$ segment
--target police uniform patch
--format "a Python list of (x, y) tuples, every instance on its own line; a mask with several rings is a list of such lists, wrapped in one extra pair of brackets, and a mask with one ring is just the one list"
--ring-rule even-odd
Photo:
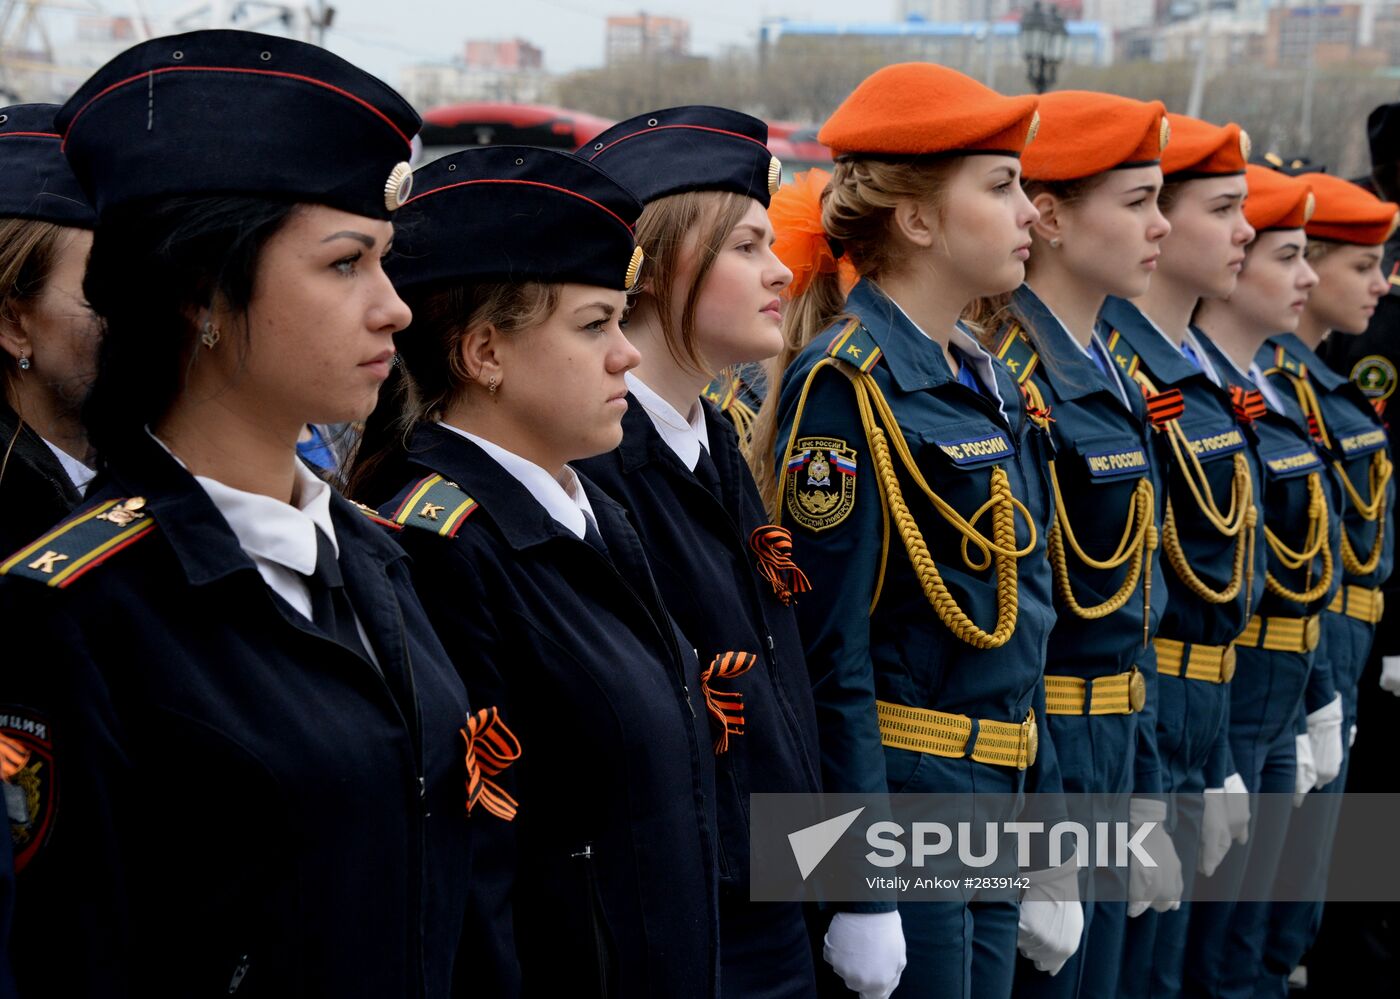
[(50, 831), (56, 809), (58, 788), (54, 766), (52, 732), (46, 719), (27, 708), (6, 705), (0, 707), (0, 759), (7, 777), (0, 786), (3, 790), (13, 849), (15, 870), (23, 870), (42, 846)]
[(796, 440), (786, 463), (786, 480), (785, 499), (788, 512), (797, 523), (813, 531), (822, 531), (838, 525), (848, 517), (854, 508), (856, 488), (857, 455), (842, 438), (808, 437)]
[(1372, 354), (1362, 357), (1353, 367), (1349, 377), (1369, 399), (1387, 399), (1395, 389), (1397, 381), (1397, 371), (1394, 363), (1384, 356)]

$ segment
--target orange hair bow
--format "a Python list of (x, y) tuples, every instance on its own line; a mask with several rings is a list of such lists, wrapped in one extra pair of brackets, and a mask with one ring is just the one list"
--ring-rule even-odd
[(768, 212), (775, 231), (774, 252), (793, 273), (793, 281), (783, 293), (789, 300), (800, 295), (809, 287), (814, 276), (819, 273), (838, 273), (843, 293), (848, 293), (858, 280), (854, 265), (847, 259), (836, 259), (822, 225), (822, 195), (831, 178), (831, 173), (814, 168), (797, 174), (793, 182), (780, 188), (772, 198)]

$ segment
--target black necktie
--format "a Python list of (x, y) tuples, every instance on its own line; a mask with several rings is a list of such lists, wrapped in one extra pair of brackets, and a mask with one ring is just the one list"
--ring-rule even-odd
[(610, 557), (610, 552), (592, 517), (585, 514), (585, 534), (583, 539), (606, 557)]
[(693, 473), (699, 482), (717, 499), (722, 500), (723, 494), (721, 480), (717, 469), (707, 449), (701, 445), (699, 452), (699, 456)]
[(373, 662), (367, 652), (356, 625), (356, 617), (347, 593), (331, 541), (321, 529), (316, 527), (317, 559), (313, 574), (306, 578), (314, 623), (328, 636), (369, 662)]

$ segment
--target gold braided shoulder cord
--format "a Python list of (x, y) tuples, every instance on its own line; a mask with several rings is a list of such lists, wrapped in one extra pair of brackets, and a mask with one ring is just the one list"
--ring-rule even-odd
[[(1332, 464), (1341, 481), (1350, 502), (1360, 517), (1367, 522), (1378, 522), (1376, 539), (1365, 560), (1358, 558), (1344, 523), (1340, 532), (1340, 552), (1345, 571), (1353, 576), (1363, 576), (1374, 572), (1380, 562), (1385, 536), (1385, 492), (1393, 473), (1393, 466), (1384, 449), (1374, 452), (1368, 472), (1369, 498), (1363, 499), (1353, 484), (1342, 460), (1334, 460)], [(1331, 451), (1330, 435), (1323, 416), (1321, 404), (1309, 379), (1285, 372), (1293, 386), (1300, 405), (1306, 415), (1313, 416), (1324, 444)]]
[[(1026, 507), (1012, 495), (1006, 471), (998, 465), (992, 469), (989, 499), (968, 520), (933, 491), (914, 460), (898, 422), (872, 376), (836, 365), (851, 382), (874, 465), (885, 521), (879, 587), (882, 583), (888, 557), (890, 520), (894, 523), (927, 599), (942, 622), (959, 639), (981, 650), (1002, 647), (1014, 633), (1018, 615), (1018, 560), (1032, 553), (1038, 540), (1035, 524)], [(890, 440), (909, 474), (945, 521), (962, 535), (961, 554), (967, 568), (979, 572), (995, 566), (998, 621), (991, 633), (979, 627), (962, 609), (942, 578), (918, 526), (903, 497), (890, 448)], [(791, 452), (813, 378), (822, 367), (837, 363), (828, 358), (815, 365), (804, 383), (784, 454)], [(1016, 548), (1015, 517), (1018, 511), (1028, 524), (1029, 540), (1023, 548)], [(986, 537), (975, 525), (990, 511), (993, 537)], [(779, 496), (785, 495), (786, 467), (783, 461), (779, 482)], [(968, 546), (975, 547), (981, 558), (974, 561)], [(880, 599), (878, 587), (870, 610)]]
[(736, 396), (726, 411), (735, 428), (739, 439), (739, 445), (741, 453), (748, 457), (751, 450), (753, 426), (756, 416), (754, 410)]
[[(1162, 533), (1163, 548), (1169, 563), (1178, 577), (1199, 599), (1212, 604), (1223, 604), (1235, 600), (1243, 591), (1246, 601), (1253, 590), (1254, 556), (1258, 515), (1253, 504), (1253, 481), (1246, 458), (1239, 451), (1234, 455), (1229, 510), (1222, 513), (1216, 503), (1204, 468), (1192, 449), (1179, 420), (1170, 420), (1166, 426), (1169, 441), (1182, 477), (1190, 491), (1198, 509), (1222, 537), (1236, 539), (1231, 578), (1224, 588), (1216, 590), (1199, 577), (1190, 566), (1177, 529), (1174, 506), (1168, 495)], [(1157, 393), (1156, 387), (1143, 372), (1139, 371), (1132, 377), (1149, 393)]]
[(1300, 550), (1294, 550), (1283, 543), (1266, 523), (1264, 529), (1266, 540), (1272, 552), (1285, 567), (1291, 569), (1307, 568), (1310, 577), (1312, 569), (1311, 563), (1320, 554), (1322, 558), (1321, 574), (1317, 583), (1302, 591), (1291, 590), (1276, 579), (1271, 571), (1266, 571), (1265, 583), (1268, 590), (1282, 598), (1305, 604), (1321, 598), (1327, 591), (1332, 576), (1333, 562), (1331, 547), (1328, 542), (1330, 532), (1327, 516), (1327, 504), (1319, 472), (1313, 472), (1308, 474), (1309, 504), (1309, 521), (1304, 547)]
[[(991, 469), (989, 499), (967, 520), (933, 490), (916, 463), (897, 420), (872, 375), (842, 369), (856, 388), (858, 405), (875, 466), (879, 487), (924, 593), (939, 618), (958, 639), (982, 650), (1003, 647), (1015, 631), (1018, 615), (1018, 560), (1032, 553), (1037, 543), (1037, 528), (1027, 508), (1013, 495), (1005, 469), (998, 465)], [(975, 624), (949, 591), (929, 551), (925, 539), (902, 494), (890, 448), (891, 442), (908, 474), (946, 522), (962, 535), (960, 550), (964, 564), (974, 572), (994, 568), (996, 584), (997, 622), (991, 633)], [(1028, 525), (1029, 540), (1023, 548), (1016, 548), (1015, 519), (1018, 512)], [(990, 511), (993, 537), (987, 538), (975, 526)], [(976, 547), (981, 560), (973, 560), (968, 546)]]
[[(1047, 546), (1058, 591), (1063, 603), (1078, 617), (1088, 620), (1100, 619), (1115, 612), (1125, 605), (1134, 590), (1146, 564), (1146, 575), (1143, 586), (1144, 636), (1150, 632), (1151, 553), (1159, 545), (1155, 523), (1155, 492), (1149, 477), (1140, 478), (1129, 501), (1123, 532), (1114, 554), (1103, 560), (1094, 558), (1083, 549), (1074, 532), (1059, 482), (1056, 461), (1050, 458), (1048, 468), (1056, 509), (1056, 519), (1049, 532)], [(1074, 594), (1065, 551), (1066, 542), (1080, 562), (1093, 569), (1113, 570), (1131, 561), (1126, 575), (1118, 590), (1104, 602), (1090, 607), (1082, 606)], [(1046, 407), (1039, 387), (1028, 380), (1023, 387), (1032, 407), (1043, 411)]]

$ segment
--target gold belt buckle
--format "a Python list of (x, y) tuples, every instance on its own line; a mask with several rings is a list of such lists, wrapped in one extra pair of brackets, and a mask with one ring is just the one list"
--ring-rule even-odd
[(1307, 619), (1304, 630), (1304, 638), (1305, 646), (1303, 651), (1311, 651), (1317, 648), (1320, 638), (1320, 615), (1313, 615)]
[(1229, 683), (1235, 674), (1236, 666), (1236, 647), (1232, 644), (1226, 647), (1222, 655), (1220, 666), (1220, 674), (1222, 682)]
[(1033, 765), (1037, 757), (1039, 737), (1033, 708), (1022, 725), (1023, 731), (1023, 743), (1026, 748), (1026, 754), (1025, 769)]
[(1135, 713), (1141, 712), (1145, 705), (1147, 693), (1144, 679), (1138, 668), (1134, 666), (1130, 671), (1128, 686), (1129, 703), (1131, 711)]

